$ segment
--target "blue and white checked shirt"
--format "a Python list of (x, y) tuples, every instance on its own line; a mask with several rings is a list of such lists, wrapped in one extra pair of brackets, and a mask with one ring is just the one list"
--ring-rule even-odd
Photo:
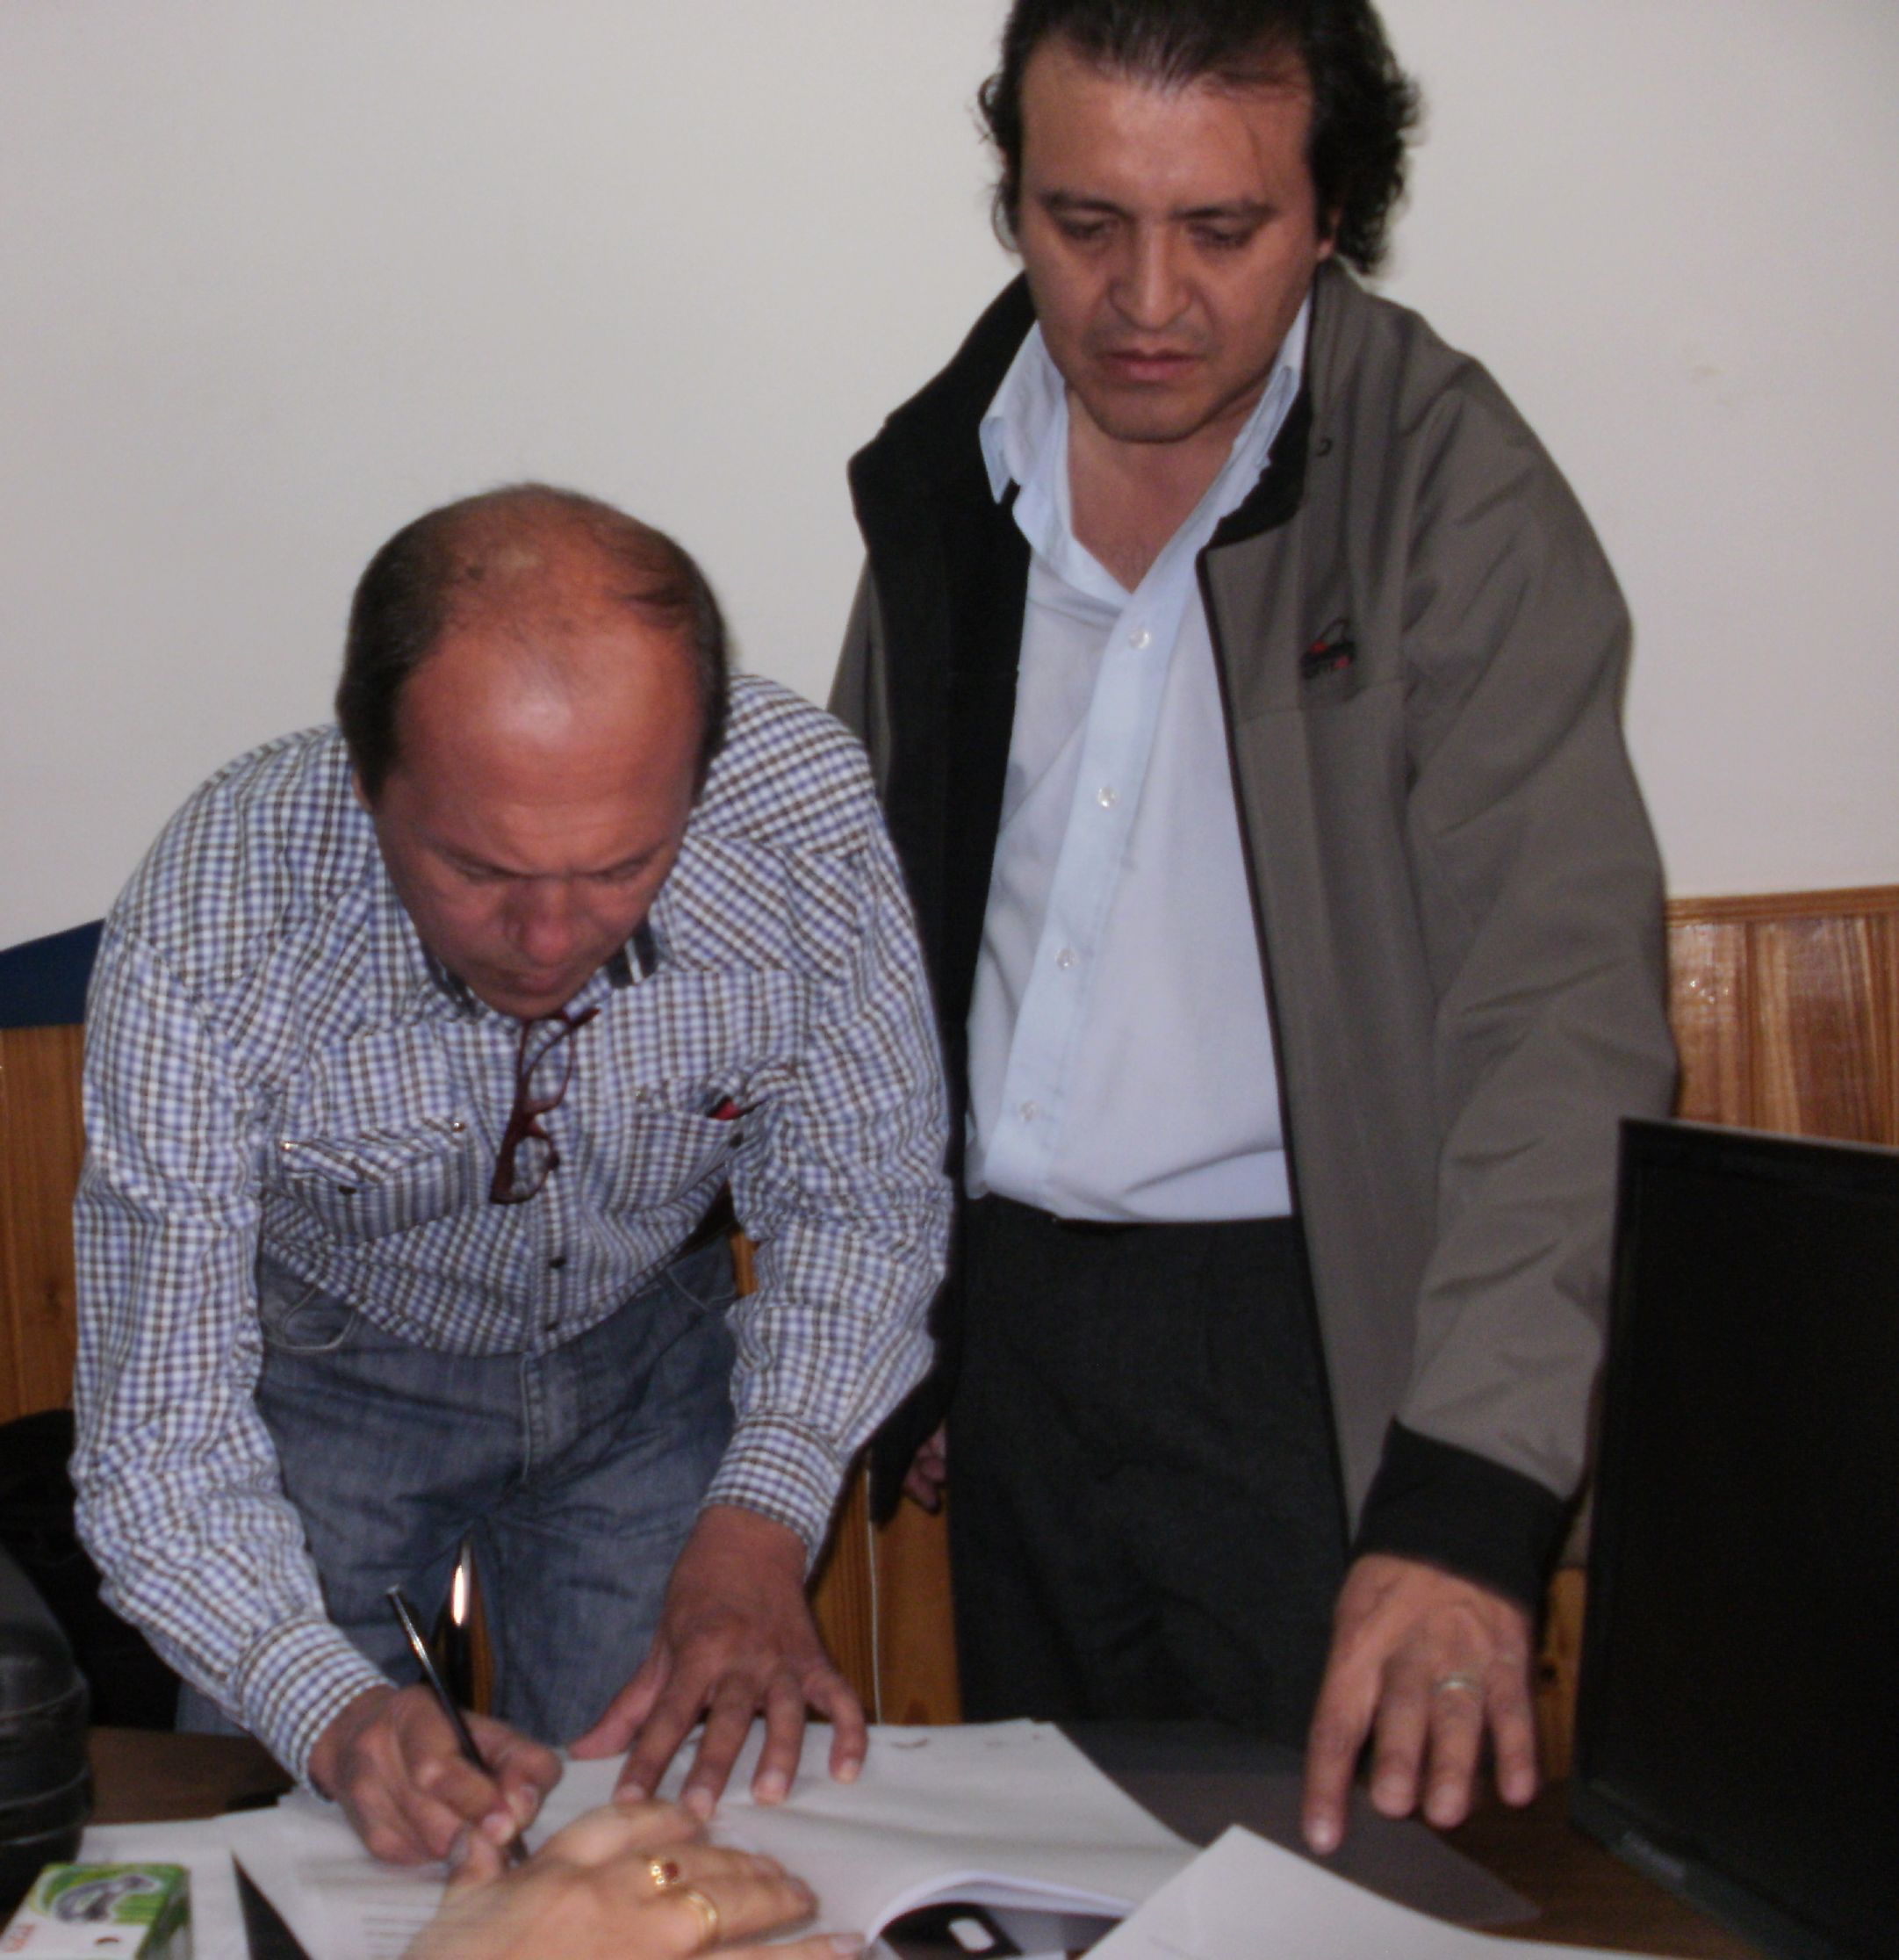
[(657, 959), (598, 973), (573, 1004), (601, 1011), (575, 1038), (572, 1085), (546, 1122), (563, 1161), (534, 1200), (494, 1207), (486, 1191), (514, 1093), (517, 1023), (443, 983), (392, 890), (334, 728), (292, 734), (237, 760), (200, 789), (167, 827), (111, 914), (90, 999), (86, 1063), (87, 1161), (76, 1211), (82, 1327), (76, 1382), (80, 1520), (112, 1604), (299, 1775), (322, 1728), (379, 1673), (331, 1625), (252, 1394), (263, 1358), (254, 1274), (259, 1251), (399, 1335), (450, 1352), (543, 1352), (602, 1321), (665, 1265), (726, 1182), (759, 1252), (759, 1291), (733, 1308), (735, 1434), (704, 1501), (749, 1506), (820, 1543), (850, 1457), (927, 1366), (926, 1305), (939, 1279), (948, 1214), (945, 1104), (932, 1015), (908, 902), (860, 750), (829, 717), (766, 680), (736, 678), (729, 735), (648, 921)]

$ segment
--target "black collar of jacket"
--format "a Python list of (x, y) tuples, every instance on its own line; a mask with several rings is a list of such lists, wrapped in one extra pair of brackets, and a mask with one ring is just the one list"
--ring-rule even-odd
[[(888, 416), (880, 435), (852, 458), (848, 473), (859, 522), (874, 553), (877, 535), (916, 511), (916, 490), (928, 485), (939, 495), (962, 495), (994, 501), (979, 437), (980, 424), (1036, 319), (1025, 277), (1018, 276), (982, 313), (951, 361), (931, 382)], [(1313, 420), (1313, 357), (1320, 344), (1318, 317), (1335, 281), (1346, 276), (1329, 263), (1320, 266), (1313, 288), (1313, 316), (1306, 378), (1263, 472), (1242, 503), (1220, 523), (1210, 549), (1268, 531), (1296, 513), (1302, 497)]]
[(880, 435), (852, 460), (848, 473), (860, 522), (868, 540), (893, 510), (905, 508), (919, 482), (994, 501), (978, 436), (981, 422), (1036, 318), (1025, 278), (1018, 276), (983, 312), (947, 366), (917, 394), (889, 414)]

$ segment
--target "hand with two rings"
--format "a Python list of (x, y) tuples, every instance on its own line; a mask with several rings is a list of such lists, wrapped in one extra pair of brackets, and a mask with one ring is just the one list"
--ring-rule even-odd
[[(688, 1906), (699, 1916), (702, 1935), (696, 1950), (709, 1951), (719, 1946), (723, 1928), (723, 1916), (716, 1902), (701, 1887), (686, 1882), (681, 1864), (676, 1857), (653, 1857), (648, 1860), (648, 1871), (656, 1892)], [(725, 1853), (725, 1857), (745, 1855)]]
[(814, 1935), (789, 1944), (758, 1944), (813, 1916), (816, 1902), (809, 1888), (768, 1857), (707, 1842), (699, 1820), (673, 1804), (643, 1802), (594, 1810), (550, 1837), (526, 1864), (508, 1870), (493, 1845), (471, 1834), (436, 1917), (410, 1948), (406, 1960), (690, 1960), (716, 1952), (721, 1960), (849, 1960), (863, 1944), (855, 1935)]

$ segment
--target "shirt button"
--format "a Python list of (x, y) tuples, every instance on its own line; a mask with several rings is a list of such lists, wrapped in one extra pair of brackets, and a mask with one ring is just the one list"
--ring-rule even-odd
[(1147, 626), (1140, 625), (1133, 629), (1128, 635), (1128, 644), (1136, 650), (1145, 650), (1151, 645), (1153, 637)]
[(1040, 1113), (1037, 1104), (1031, 1100), (1023, 1103), (1019, 1109), (1019, 1115), (1025, 1122), (1033, 1123)]
[(1103, 786), (1097, 792), (1097, 802), (1104, 810), (1112, 810), (1118, 800), (1118, 793), (1112, 786)]
[(1056, 965), (1062, 970), (1071, 970), (1077, 962), (1077, 955), (1073, 948), (1065, 947), (1056, 955)]

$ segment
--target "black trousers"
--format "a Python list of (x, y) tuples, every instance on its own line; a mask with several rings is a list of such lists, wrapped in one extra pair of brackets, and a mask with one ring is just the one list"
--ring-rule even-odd
[(972, 1203), (965, 1219), (966, 1346), (949, 1423), (950, 1528), (964, 1712), (967, 1719), (1216, 1719), (1298, 1746), (1317, 1694), (1346, 1554), (1344, 1511), (1301, 1231), (1292, 1220), (1117, 1228), (1072, 1224), (1000, 1198)]

